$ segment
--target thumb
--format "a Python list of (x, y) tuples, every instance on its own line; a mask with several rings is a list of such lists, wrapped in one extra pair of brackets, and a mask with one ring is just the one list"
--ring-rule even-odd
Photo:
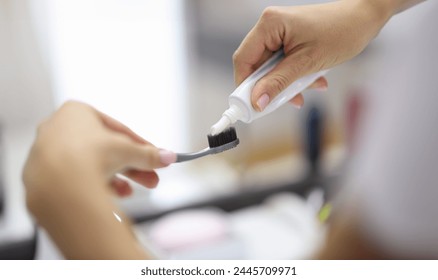
[(252, 90), (251, 99), (252, 106), (258, 111), (263, 111), (266, 107), (278, 94), (284, 90), (295, 81), (300, 78), (315, 71), (316, 66), (311, 56), (297, 52), (285, 57), (277, 66), (257, 82)]
[(167, 150), (157, 148), (151, 145), (146, 145), (136, 144), (131, 147), (131, 157), (130, 155), (132, 167), (141, 170), (150, 170), (167, 166), (175, 162), (177, 157), (175, 153)]

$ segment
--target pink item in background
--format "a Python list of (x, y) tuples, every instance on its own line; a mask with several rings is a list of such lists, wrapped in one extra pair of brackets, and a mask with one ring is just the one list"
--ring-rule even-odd
[(201, 209), (199, 210), (187, 210), (170, 214), (159, 219), (151, 225), (149, 233), (150, 240), (156, 245), (165, 250), (171, 251), (175, 251), (210, 243), (215, 242), (227, 236), (229, 229), (228, 221), (226, 215), (218, 210), (214, 209)]
[(346, 122), (347, 144), (348, 150), (350, 154), (354, 153), (356, 149), (357, 136), (357, 132), (360, 128), (361, 120), (365, 112), (364, 103), (364, 97), (367, 93), (365, 89), (360, 88), (356, 88), (351, 90), (347, 103)]

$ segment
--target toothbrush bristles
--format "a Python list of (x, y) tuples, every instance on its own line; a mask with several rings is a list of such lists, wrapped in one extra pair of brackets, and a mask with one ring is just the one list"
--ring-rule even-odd
[(212, 135), (210, 134), (208, 135), (208, 139), (209, 147), (212, 148), (218, 147), (232, 142), (236, 140), (237, 139), (237, 135), (236, 131), (234, 127), (231, 127), (216, 135)]

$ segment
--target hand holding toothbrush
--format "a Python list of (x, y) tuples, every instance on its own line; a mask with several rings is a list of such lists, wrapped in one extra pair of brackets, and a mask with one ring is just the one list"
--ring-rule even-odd
[(46, 229), (66, 258), (81, 259), (132, 259), (147, 258), (148, 256), (141, 248), (130, 231), (129, 222), (120, 223), (117, 219), (122, 215), (114, 202), (113, 193), (122, 196), (129, 195), (132, 191), (128, 183), (115, 174), (120, 174), (152, 189), (158, 182), (158, 176), (154, 170), (168, 165), (176, 161), (176, 154), (159, 149), (133, 132), (121, 123), (85, 104), (71, 101), (65, 104), (48, 119), (39, 126), (37, 134), (23, 171), (23, 180), (26, 187), (27, 206), (39, 225)]

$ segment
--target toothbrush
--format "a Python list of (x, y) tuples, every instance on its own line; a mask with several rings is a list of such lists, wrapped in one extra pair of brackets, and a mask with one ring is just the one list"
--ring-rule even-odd
[(207, 135), (208, 139), (209, 147), (206, 148), (198, 152), (190, 153), (177, 153), (177, 158), (176, 162), (182, 162), (191, 160), (209, 155), (214, 154), (220, 153), (233, 148), (237, 146), (239, 142), (236, 131), (234, 127), (231, 127), (217, 135)]

